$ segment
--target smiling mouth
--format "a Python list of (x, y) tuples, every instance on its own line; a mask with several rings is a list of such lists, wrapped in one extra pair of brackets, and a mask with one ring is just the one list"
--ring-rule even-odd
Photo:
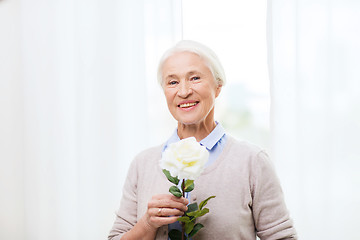
[(186, 103), (178, 105), (178, 107), (183, 108), (188, 108), (196, 105), (200, 102), (195, 102), (191, 103)]

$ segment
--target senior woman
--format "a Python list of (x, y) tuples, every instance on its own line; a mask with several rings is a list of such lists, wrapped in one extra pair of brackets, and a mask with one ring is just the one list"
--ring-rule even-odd
[[(167, 240), (169, 229), (177, 227), (177, 218), (187, 212), (187, 203), (205, 199), (210, 195), (217, 195), (208, 204), (210, 213), (197, 220), (206, 226), (192, 239), (209, 240), (213, 239), (248, 240), (255, 240), (257, 235), (261, 240), (286, 239), (297, 239), (295, 230), (284, 202), (282, 191), (277, 177), (271, 165), (265, 152), (255, 146), (243, 141), (238, 141), (225, 132), (220, 123), (214, 121), (214, 112), (215, 100), (219, 95), (225, 83), (225, 75), (222, 67), (214, 52), (202, 44), (192, 41), (181, 41), (163, 55), (158, 68), (158, 79), (163, 89), (169, 110), (172, 115), (178, 122), (177, 128), (165, 144), (145, 150), (137, 156), (131, 164), (123, 191), (123, 195), (116, 219), (108, 238), (110, 240), (127, 240), (152, 239)], [(162, 172), (159, 164), (162, 154), (170, 144), (192, 136), (209, 151), (209, 159), (205, 169), (196, 180), (196, 187), (188, 198), (177, 198), (168, 192), (170, 184)]]

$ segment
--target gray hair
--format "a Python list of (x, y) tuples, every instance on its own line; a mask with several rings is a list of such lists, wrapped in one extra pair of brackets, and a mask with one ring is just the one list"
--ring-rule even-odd
[(182, 40), (176, 44), (176, 45), (169, 49), (165, 52), (160, 60), (158, 67), (157, 78), (160, 85), (163, 86), (162, 72), (162, 68), (164, 63), (168, 58), (176, 53), (185, 52), (195, 53), (196, 54), (205, 61), (209, 68), (218, 86), (225, 86), (226, 80), (225, 73), (220, 61), (216, 55), (211, 49), (204, 45), (200, 43), (194, 41), (188, 40)]

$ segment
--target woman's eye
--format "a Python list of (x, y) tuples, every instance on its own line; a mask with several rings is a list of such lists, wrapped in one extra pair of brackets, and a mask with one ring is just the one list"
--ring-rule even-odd
[(191, 80), (199, 80), (201, 78), (196, 76), (194, 77), (192, 77)]
[(177, 84), (177, 81), (173, 80), (171, 81), (169, 81), (169, 85), (173, 85)]

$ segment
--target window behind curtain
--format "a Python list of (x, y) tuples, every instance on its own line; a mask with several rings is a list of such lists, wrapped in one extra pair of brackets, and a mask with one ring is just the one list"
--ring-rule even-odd
[(183, 22), (183, 39), (195, 40), (203, 43), (215, 51), (223, 65), (227, 78), (227, 84), (223, 87), (222, 92), (219, 97), (215, 109), (216, 120), (222, 123), (228, 133), (240, 139), (244, 139), (266, 148), (269, 148), (269, 115), (270, 101), (268, 71), (267, 67), (266, 34), (266, 1), (251, 1), (241, 0), (237, 1), (227, 0), (220, 1), (192, 0), (182, 0)]

